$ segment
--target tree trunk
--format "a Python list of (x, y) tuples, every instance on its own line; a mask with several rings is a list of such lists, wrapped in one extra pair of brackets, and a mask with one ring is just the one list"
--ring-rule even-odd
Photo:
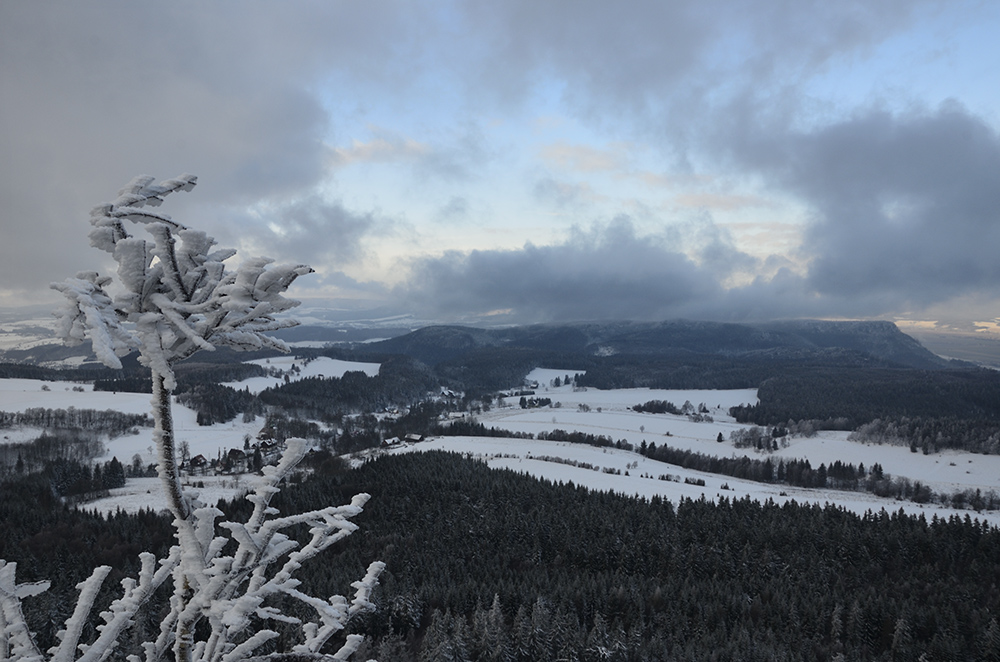
[(152, 374), (152, 410), (154, 421), (153, 438), (158, 450), (158, 473), (164, 489), (169, 508), (173, 514), (178, 541), (182, 551), (182, 562), (175, 571), (175, 594), (181, 602), (177, 609), (178, 617), (175, 633), (174, 649), (176, 662), (191, 662), (194, 628), (196, 617), (188, 613), (188, 607), (193, 591), (184, 565), (193, 553), (204, 560), (204, 555), (194, 534), (191, 507), (183, 493), (177, 461), (177, 446), (173, 427), (171, 401), (171, 391), (166, 388), (163, 375), (154, 370)]
[(169, 508), (177, 520), (186, 521), (190, 515), (190, 507), (183, 495), (176, 455), (176, 443), (173, 426), (171, 403), (171, 391), (164, 386), (164, 376), (154, 371), (152, 377), (152, 410), (154, 421), (153, 439), (158, 451), (158, 473), (164, 488)]

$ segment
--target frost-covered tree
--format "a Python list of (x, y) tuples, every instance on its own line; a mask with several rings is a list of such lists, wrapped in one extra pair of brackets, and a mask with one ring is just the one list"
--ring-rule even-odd
[[(174, 658), (178, 662), (233, 662), (247, 658), (279, 634), (269, 629), (253, 629), (266, 620), (301, 624), (302, 640), (292, 652), (315, 655), (357, 613), (371, 609), (370, 595), (384, 566), (374, 561), (363, 578), (352, 585), (356, 590), (353, 600), (338, 595), (324, 601), (301, 592), (294, 574), (302, 564), (358, 528), (350, 519), (360, 513), (369, 495), (359, 493), (349, 504), (281, 518), (269, 504), (279, 485), (308, 452), (304, 440), (292, 439), (277, 467), (268, 467), (249, 499), (255, 507), (247, 522), (219, 521), (224, 513), (201, 503), (181, 486), (171, 409), (171, 393), (176, 385), (172, 365), (198, 351), (226, 347), (242, 350), (268, 348), (288, 351), (286, 344), (265, 334), (296, 323), (275, 317), (300, 303), (282, 296), (297, 277), (313, 271), (306, 265), (272, 265), (270, 258), (247, 259), (232, 272), (224, 264), (236, 251), (215, 249), (215, 240), (203, 232), (188, 228), (155, 210), (171, 192), (192, 190), (197, 177), (186, 175), (157, 184), (148, 176), (135, 177), (112, 202), (96, 207), (91, 214), (91, 245), (111, 254), (118, 265), (117, 280), (89, 271), (52, 286), (67, 297), (67, 305), (59, 314), (61, 336), (71, 345), (90, 339), (96, 356), (109, 367), (121, 368), (120, 357), (137, 350), (140, 362), (151, 369), (153, 386), (152, 410), (159, 471), (176, 530), (177, 543), (164, 560), (142, 553), (139, 577), (124, 580), (122, 595), (100, 614), (102, 621), (92, 642), (81, 640), (98, 591), (111, 568), (102, 566), (78, 586), (81, 596), (59, 637), (60, 644), (45, 652), (38, 649), (21, 612), (21, 601), (46, 589), (47, 583), (15, 584), (15, 564), (0, 560), (0, 660), (71, 662), (96, 662), (106, 659), (151, 594), (170, 579), (173, 585), (169, 609), (156, 639), (143, 644), (145, 662)], [(268, 600), (287, 595), (315, 609), (315, 620), (305, 623), (278, 610)], [(346, 661), (359, 645), (362, 637), (351, 634), (332, 658)], [(300, 523), (309, 526), (310, 540), (302, 547), (283, 532)], [(148, 238), (132, 236), (128, 222), (146, 231)]]

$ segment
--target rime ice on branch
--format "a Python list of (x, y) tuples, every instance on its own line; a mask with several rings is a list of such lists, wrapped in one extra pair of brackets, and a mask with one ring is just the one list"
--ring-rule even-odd
[[(174, 591), (157, 640), (143, 643), (145, 662), (164, 660), (171, 654), (177, 662), (234, 662), (252, 656), (259, 647), (279, 635), (270, 629), (249, 632), (251, 617), (300, 624), (304, 639), (292, 652), (315, 655), (355, 614), (372, 609), (370, 597), (384, 565), (374, 561), (363, 579), (351, 585), (357, 590), (353, 600), (337, 595), (325, 601), (300, 592), (294, 574), (303, 563), (356, 530), (350, 518), (360, 513), (369, 495), (358, 494), (350, 504), (282, 518), (269, 504), (279, 485), (308, 451), (303, 440), (290, 440), (279, 466), (266, 468), (264, 479), (248, 499), (256, 506), (247, 523), (216, 522), (224, 513), (188, 497), (180, 484), (171, 411), (171, 392), (176, 385), (172, 365), (198, 351), (223, 346), (241, 350), (271, 348), (288, 351), (286, 344), (265, 334), (296, 323), (274, 317), (300, 303), (282, 295), (298, 276), (313, 272), (307, 265), (272, 265), (270, 258), (247, 259), (232, 273), (223, 265), (236, 251), (214, 250), (215, 240), (154, 210), (171, 192), (192, 190), (195, 176), (183, 175), (154, 185), (152, 177), (137, 177), (118, 193), (118, 198), (91, 211), (91, 245), (111, 254), (118, 264), (116, 294), (107, 289), (115, 280), (89, 271), (51, 286), (66, 295), (68, 305), (58, 314), (61, 336), (71, 345), (90, 339), (98, 359), (110, 367), (121, 368), (120, 357), (138, 349), (140, 362), (152, 369), (154, 434), (159, 453), (158, 469), (174, 519), (178, 544), (159, 562), (150, 554), (142, 554), (139, 578), (123, 580), (123, 595), (101, 614), (103, 621), (93, 642), (80, 642), (95, 597), (110, 568), (102, 565), (80, 586), (80, 599), (60, 635), (61, 644), (44, 653), (38, 650), (21, 613), (21, 600), (46, 589), (43, 584), (15, 585), (13, 565), (0, 560), (0, 660), (97, 662), (106, 659), (149, 596), (170, 577)], [(315, 621), (303, 623), (265, 602), (281, 594), (300, 600), (316, 612)], [(308, 524), (312, 539), (301, 548), (281, 531), (296, 524)], [(345, 660), (358, 648), (360, 637), (350, 634), (333, 658)], [(150, 239), (130, 235), (125, 220), (146, 230)], [(231, 539), (237, 544), (232, 556), (221, 553)]]
[[(154, 185), (151, 177), (137, 177), (119, 192), (119, 198), (91, 210), (91, 245), (111, 254), (118, 264), (118, 280), (123, 291), (113, 298), (105, 289), (113, 280), (88, 271), (51, 286), (65, 294), (68, 304), (59, 315), (61, 336), (70, 344), (79, 344), (89, 335), (98, 358), (110, 367), (121, 368), (120, 357), (134, 350), (140, 351), (140, 361), (162, 377), (167, 390), (175, 387), (172, 364), (200, 350), (224, 346), (242, 350), (268, 348), (288, 351), (286, 344), (264, 333), (297, 324), (291, 320), (276, 320), (274, 316), (300, 304), (281, 295), (298, 276), (313, 272), (306, 265), (281, 265), (268, 268), (272, 259), (255, 258), (244, 261), (235, 272), (226, 272), (224, 261), (236, 254), (232, 249), (213, 250), (216, 241), (201, 231), (190, 229), (172, 220), (170, 216), (146, 207), (160, 205), (169, 193), (192, 190), (197, 179), (190, 174)], [(144, 228), (152, 240), (133, 236), (126, 230), (126, 220)]]

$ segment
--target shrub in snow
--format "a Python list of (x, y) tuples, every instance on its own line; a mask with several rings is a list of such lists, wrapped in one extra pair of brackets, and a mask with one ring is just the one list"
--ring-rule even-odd
[[(137, 177), (119, 192), (118, 198), (91, 211), (91, 245), (110, 253), (118, 264), (116, 294), (107, 289), (115, 280), (89, 271), (52, 286), (66, 295), (67, 305), (58, 315), (62, 337), (72, 345), (90, 338), (96, 356), (109, 367), (121, 368), (120, 357), (138, 349), (140, 362), (152, 369), (154, 436), (158, 450), (158, 470), (174, 520), (178, 542), (163, 560), (143, 553), (139, 577), (124, 580), (122, 595), (100, 614), (102, 621), (92, 642), (81, 641), (95, 598), (110, 568), (102, 565), (80, 586), (80, 598), (59, 636), (61, 644), (45, 652), (38, 649), (21, 612), (21, 601), (46, 589), (47, 583), (15, 584), (15, 564), (0, 560), (0, 660), (96, 662), (107, 658), (148, 597), (170, 578), (173, 586), (169, 609), (156, 640), (143, 643), (145, 662), (173, 657), (179, 662), (233, 662), (251, 657), (262, 645), (279, 635), (270, 629), (250, 631), (251, 617), (300, 624), (303, 638), (292, 652), (312, 656), (357, 613), (371, 609), (370, 595), (384, 566), (372, 562), (365, 577), (351, 585), (357, 590), (352, 600), (339, 595), (323, 601), (300, 592), (294, 574), (302, 564), (358, 528), (349, 519), (360, 512), (369, 495), (359, 493), (350, 504), (282, 518), (269, 503), (281, 482), (308, 451), (304, 440), (290, 440), (280, 464), (265, 469), (265, 476), (249, 499), (255, 507), (247, 522), (218, 521), (223, 512), (200, 503), (181, 487), (171, 410), (171, 392), (176, 385), (172, 365), (198, 351), (224, 346), (241, 350), (271, 348), (287, 351), (287, 345), (265, 333), (296, 323), (274, 317), (300, 303), (282, 295), (297, 277), (313, 271), (306, 265), (277, 265), (265, 258), (245, 260), (234, 273), (223, 265), (236, 251), (214, 249), (214, 238), (182, 225), (155, 210), (171, 192), (192, 190), (197, 177), (186, 175), (158, 184), (150, 177)], [(267, 604), (269, 597), (292, 596), (315, 610), (315, 620), (304, 623)], [(312, 538), (301, 548), (282, 531), (297, 524), (307, 524)], [(347, 660), (360, 644), (361, 636), (351, 634), (333, 658)], [(145, 229), (150, 239), (130, 235), (125, 220)]]

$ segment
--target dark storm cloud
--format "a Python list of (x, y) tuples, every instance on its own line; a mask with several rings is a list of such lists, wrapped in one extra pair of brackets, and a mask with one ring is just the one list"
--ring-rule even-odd
[[(425, 258), (414, 265), (413, 277), (393, 294), (417, 313), (446, 317), (509, 311), (509, 318), (524, 322), (607, 319), (657, 319), (688, 316), (719, 316), (718, 304), (725, 295), (718, 281), (731, 273), (731, 268), (719, 270), (716, 265), (698, 264), (672, 245), (678, 240), (669, 234), (639, 235), (628, 218), (620, 218), (609, 224), (586, 230), (577, 229), (566, 243), (548, 246), (527, 245), (519, 250), (482, 250), (465, 253), (450, 252), (439, 258)], [(715, 258), (728, 251), (730, 266), (749, 258), (721, 243), (706, 248)]]
[(135, 174), (146, 173), (165, 179), (187, 171), (199, 175), (200, 185), (192, 194), (171, 199), (165, 211), (219, 235), (219, 229), (183, 214), (183, 210), (218, 203), (245, 203), (302, 190), (316, 183), (323, 174), (326, 155), (322, 140), (331, 122), (313, 89), (331, 62), (349, 60), (355, 72), (385, 81), (405, 76), (405, 67), (389, 67), (380, 45), (356, 27), (377, 25), (389, 35), (421, 20), (389, 2), (376, 7), (313, 2), (289, 5), (263, 2), (179, 2), (152, 4), (112, 0), (97, 2), (3, 3), (0, 7), (0, 193), (5, 244), (0, 250), (0, 285), (9, 288), (31, 288), (95, 263), (85, 249), (89, 208), (109, 198)]
[[(672, 248), (663, 236), (639, 235), (627, 224), (581, 233), (566, 243), (548, 246), (527, 245), (519, 250), (479, 250), (466, 253), (453, 252), (416, 262), (411, 278), (390, 293), (394, 305), (424, 318), (452, 320), (503, 315), (504, 322), (525, 323), (619, 319), (652, 320), (679, 318), (740, 322), (795, 318), (852, 317), (878, 316), (897, 309), (899, 302), (891, 297), (858, 297), (818, 293), (807, 279), (788, 267), (776, 267), (772, 275), (755, 277), (747, 284), (729, 285), (727, 277), (757, 266), (760, 261), (723, 243), (704, 247), (697, 261)], [(766, 259), (764, 267), (782, 259)]]
[(462, 4), (472, 25), (491, 26), (478, 33), (479, 40), (487, 45), (484, 58), (469, 60), (470, 71), (488, 83), (489, 93), (513, 100), (532, 88), (540, 71), (563, 81), (566, 99), (604, 125), (613, 126), (623, 118), (606, 112), (627, 110), (641, 120), (663, 127), (664, 114), (677, 117), (684, 124), (670, 128), (671, 133), (682, 134), (703, 118), (705, 107), (732, 93), (734, 89), (750, 89), (772, 93), (824, 65), (834, 56), (864, 51), (907, 25), (923, 7), (942, 4), (934, 0), (923, 2), (896, 0), (876, 3), (854, 0), (833, 3), (817, 0), (662, 2), (658, 0), (637, 0), (623, 4), (589, 0), (577, 0), (488, 2), (484, 1)]
[(854, 300), (858, 314), (885, 314), (928, 305), (961, 295), (1000, 293), (1000, 260), (996, 259), (1000, 238), (1000, 136), (988, 124), (954, 104), (935, 110), (896, 115), (880, 110), (865, 111), (853, 118), (807, 133), (751, 131), (730, 141), (740, 162), (766, 174), (771, 181), (796, 195), (812, 209), (815, 217), (807, 229), (803, 250), (812, 257), (806, 284), (831, 301)]
[[(812, 211), (800, 252), (807, 260), (805, 274), (799, 274), (776, 255), (763, 262), (734, 249), (729, 236), (710, 220), (676, 230), (684, 236), (684, 245), (660, 237), (638, 236), (627, 222), (575, 236), (562, 245), (507, 251), (479, 251), (420, 262), (413, 287), (424, 292), (407, 291), (407, 298), (443, 313), (508, 309), (521, 320), (614, 318), (649, 319), (680, 316), (732, 320), (835, 316), (856, 317), (896, 315), (970, 297), (991, 299), (1000, 295), (1000, 135), (986, 123), (953, 103), (937, 110), (897, 114), (871, 109), (850, 119), (803, 133), (744, 122), (719, 140), (743, 169), (762, 175), (773, 189), (795, 196)], [(536, 196), (559, 202), (551, 183), (536, 189)], [(763, 272), (748, 284), (730, 285), (730, 277)]]
[(317, 195), (312, 195), (294, 202), (269, 209), (260, 221), (247, 219), (238, 225), (254, 224), (258, 226), (252, 235), (260, 240), (257, 252), (266, 254), (282, 261), (304, 262), (318, 268), (353, 261), (359, 257), (361, 239), (377, 225), (384, 228), (390, 223), (369, 212), (359, 213), (348, 209), (339, 202), (328, 201)]
[[(910, 1), (731, 0), (602, 2), (591, 0), (441, 2), (435, 9), (392, 0), (377, 3), (236, 1), (151, 3), (111, 0), (0, 3), (0, 225), (0, 289), (44, 289), (50, 281), (96, 265), (86, 239), (88, 211), (140, 172), (165, 178), (189, 171), (200, 176), (198, 189), (168, 202), (165, 212), (216, 235), (225, 246), (243, 234), (278, 258), (317, 262), (357, 259), (360, 241), (385, 223), (374, 215), (309, 195), (340, 157), (323, 144), (347, 145), (356, 135), (339, 140), (332, 110), (380, 105), (380, 118), (402, 113), (412, 125), (438, 121), (436, 98), (454, 112), (436, 145), (417, 135), (382, 147), (402, 147), (419, 181), (470, 182), (487, 177), (494, 149), (481, 127), (538, 97), (612, 140), (637, 141), (663, 154), (708, 164), (723, 154), (779, 195), (794, 194), (816, 213), (804, 247), (812, 257), (807, 278), (771, 268), (750, 284), (727, 290), (734, 277), (759, 267), (707, 221), (685, 248), (664, 235), (640, 236), (627, 222), (576, 234), (562, 244), (511, 251), (482, 250), (417, 261), (414, 280), (401, 290), (411, 303), (447, 313), (511, 308), (530, 318), (783, 316), (801, 314), (876, 314), (989, 290), (998, 275), (990, 249), (997, 245), (997, 134), (961, 108), (901, 117), (872, 111), (829, 126), (794, 132), (805, 102), (799, 86), (838, 58), (861, 57), (907, 27), (918, 13), (948, 3)], [(546, 179), (534, 188), (535, 201), (578, 211), (597, 194), (587, 187)], [(277, 234), (237, 209), (279, 207), (289, 199)], [(446, 211), (454, 218), (478, 207), (460, 191)]]

